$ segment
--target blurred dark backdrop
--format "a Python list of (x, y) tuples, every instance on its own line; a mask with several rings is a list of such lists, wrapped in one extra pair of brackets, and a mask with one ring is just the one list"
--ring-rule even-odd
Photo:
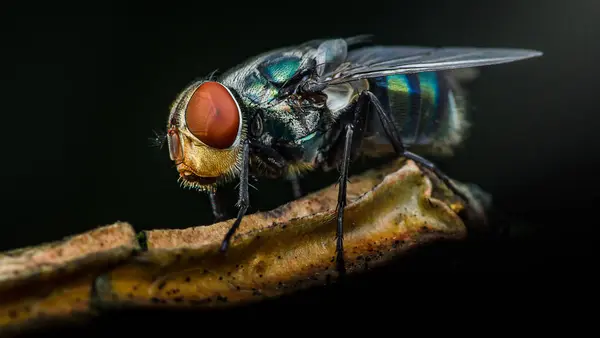
[[(212, 221), (206, 196), (180, 188), (166, 150), (148, 146), (154, 130), (164, 130), (170, 103), (181, 88), (196, 77), (205, 75), (217, 68), (224, 70), (259, 52), (313, 38), (373, 33), (378, 43), (387, 44), (489, 46), (537, 49), (546, 53), (542, 58), (482, 69), (480, 78), (469, 88), (474, 107), (472, 136), (454, 159), (439, 164), (453, 178), (478, 184), (493, 195), (497, 205), (509, 219), (513, 240), (491, 245), (476, 245), (452, 258), (457, 272), (504, 272), (568, 274), (572, 280), (585, 279), (590, 276), (597, 212), (600, 119), (597, 88), (600, 28), (595, 22), (600, 6), (595, 0), (562, 1), (510, 0), (492, 2), (456, 0), (438, 1), (325, 2), (248, 2), (240, 7), (230, 2), (164, 2), (159, 5), (99, 2), (87, 4), (9, 5), (3, 8), (2, 70), (3, 162), (1, 169), (2, 227), (0, 233), (0, 250), (4, 250), (54, 240), (121, 219), (132, 223), (137, 230), (189, 226)], [(277, 193), (277, 183), (262, 180), (259, 192), (251, 191), (251, 206), (264, 210), (278, 205), (279, 200), (259, 198)]]

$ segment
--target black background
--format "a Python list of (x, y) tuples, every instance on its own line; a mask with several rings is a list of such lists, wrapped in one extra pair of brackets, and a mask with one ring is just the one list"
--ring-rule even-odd
[[(404, 284), (435, 280), (438, 291), (451, 279), (462, 295), (492, 295), (504, 290), (528, 290), (525, 295), (550, 285), (554, 296), (567, 292), (561, 279), (583, 285), (593, 276), (597, 197), (600, 124), (597, 87), (600, 29), (596, 21), (600, 6), (595, 0), (564, 1), (510, 0), (492, 2), (457, 0), (452, 1), (310, 2), (223, 2), (161, 3), (95, 2), (87, 4), (11, 4), (3, 8), (2, 70), (3, 164), (1, 168), (2, 227), (0, 233), (1, 251), (54, 240), (119, 220), (131, 222), (136, 229), (181, 228), (212, 221), (207, 196), (179, 188), (167, 151), (148, 146), (154, 130), (164, 130), (168, 109), (179, 90), (191, 80), (217, 69), (224, 70), (251, 56), (273, 48), (315, 38), (374, 33), (377, 43), (438, 46), (451, 45), (539, 49), (545, 53), (541, 58), (481, 69), (481, 76), (469, 89), (474, 107), (472, 135), (454, 159), (438, 162), (452, 178), (475, 183), (493, 194), (497, 207), (508, 217), (512, 239), (472, 244), (439, 253), (409, 266), (409, 274), (394, 273), (403, 267), (364, 279), (352, 293), (353, 299), (376, 300), (370, 294), (381, 285), (402, 289)], [(278, 182), (261, 181), (258, 192), (251, 190), (252, 208), (269, 209), (291, 197), (284, 194), (277, 200)], [(334, 308), (333, 300), (325, 293), (308, 299)], [(316, 174), (309, 183), (311, 187), (330, 182)], [(421, 294), (432, 291), (417, 288)]]

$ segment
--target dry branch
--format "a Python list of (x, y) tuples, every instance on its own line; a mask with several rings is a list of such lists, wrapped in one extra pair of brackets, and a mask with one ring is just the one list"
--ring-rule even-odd
[[(233, 220), (180, 230), (155, 230), (141, 233), (142, 251), (135, 241), (133, 229), (127, 223), (119, 223), (48, 245), (13, 251), (0, 256), (0, 328), (26, 326), (42, 318), (55, 319), (68, 317), (75, 313), (90, 313), (105, 306), (161, 306), (165, 307), (234, 305), (284, 294), (313, 285), (335, 281), (335, 227), (337, 185), (331, 186), (271, 211), (246, 216), (226, 255), (219, 254), (216, 249)], [(348, 272), (352, 274), (385, 262), (413, 247), (432, 241), (463, 238), (468, 230), (459, 214), (466, 205), (436, 178), (422, 171), (412, 162), (399, 160), (391, 165), (352, 177), (348, 187), (348, 204), (345, 214), (345, 255)], [(474, 198), (470, 203), (480, 213), (481, 204)], [(95, 299), (90, 300), (92, 287)]]
[(90, 314), (91, 307), (90, 288), (97, 276), (131, 255), (134, 250), (139, 249), (134, 230), (129, 224), (120, 222), (109, 226), (101, 227), (85, 233), (69, 237), (59, 241), (43, 245), (15, 250), (0, 254), (0, 334), (9, 329), (18, 329), (23, 326), (35, 326), (59, 319), (67, 320)]

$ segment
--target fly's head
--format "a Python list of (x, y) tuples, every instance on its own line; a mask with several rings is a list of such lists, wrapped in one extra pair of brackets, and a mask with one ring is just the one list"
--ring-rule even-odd
[(240, 105), (230, 89), (216, 81), (198, 81), (185, 88), (173, 104), (168, 121), (168, 141), (170, 157), (175, 163), (180, 176), (182, 186), (206, 191), (215, 190), (218, 184), (226, 181), (234, 177), (240, 172), (242, 156), (241, 149), (241, 144), (245, 134), (245, 123)]

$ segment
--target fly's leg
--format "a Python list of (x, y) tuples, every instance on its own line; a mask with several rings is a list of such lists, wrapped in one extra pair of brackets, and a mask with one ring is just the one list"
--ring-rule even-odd
[(350, 160), (350, 152), (354, 128), (353, 124), (348, 124), (345, 128), (345, 138), (343, 158), (341, 165), (341, 171), (339, 179), (339, 187), (337, 209), (337, 219), (336, 242), (336, 269), (340, 277), (343, 278), (346, 272), (344, 259), (343, 238), (343, 227), (344, 209), (346, 205), (346, 191), (348, 176), (348, 168)]
[[(284, 172), (288, 166), (286, 159), (279, 153), (275, 150), (260, 143), (260, 142), (250, 139), (250, 144), (254, 155), (262, 159), (267, 165), (280, 172)], [(302, 197), (302, 191), (299, 182), (299, 177), (295, 176), (290, 176), (286, 179), (291, 183), (295, 200)]]
[(288, 179), (292, 187), (294, 198), (295, 199), (302, 197), (302, 189), (301, 189), (299, 180), (297, 176), (293, 176), (289, 178)]
[(215, 222), (219, 222), (223, 221), (227, 218), (226, 217), (225, 213), (223, 213), (216, 191), (211, 191), (209, 194), (210, 201), (212, 210), (214, 216)]
[(250, 145), (248, 140), (245, 140), (243, 148), (243, 154), (242, 167), (240, 175), (239, 194), (237, 205), (239, 209), (236, 220), (230, 228), (224, 238), (221, 244), (220, 251), (224, 252), (228, 249), (230, 241), (232, 237), (235, 233), (241, 222), (241, 221), (247, 210), (249, 205), (248, 179), (249, 167), (249, 153)]
[(469, 201), (468, 197), (455, 186), (448, 176), (444, 173), (431, 162), (428, 160), (414, 153), (405, 150), (403, 153), (403, 156), (414, 161), (419, 164), (434, 172), (436, 176), (437, 176), (443, 181), (445, 185), (449, 187), (453, 192), (455, 194), (465, 201), (467, 202)]
[(361, 95), (356, 104), (354, 112), (353, 121), (345, 126), (343, 155), (340, 168), (339, 187), (337, 209), (336, 249), (336, 269), (340, 278), (343, 279), (346, 273), (344, 258), (343, 237), (343, 232), (344, 210), (347, 203), (346, 198), (346, 193), (348, 178), (348, 172), (351, 159), (360, 146), (360, 140), (363, 134), (366, 120), (366, 115), (363, 108), (368, 107), (369, 100), (367, 96)]
[(395, 151), (398, 155), (414, 161), (418, 165), (422, 166), (434, 172), (453, 192), (455, 194), (468, 203), (469, 200), (462, 191), (455, 186), (448, 176), (439, 169), (430, 161), (405, 149), (399, 132), (388, 113), (385, 110), (375, 95), (368, 91), (364, 91), (362, 95), (368, 95), (371, 102), (375, 108), (386, 134), (393, 146)]

